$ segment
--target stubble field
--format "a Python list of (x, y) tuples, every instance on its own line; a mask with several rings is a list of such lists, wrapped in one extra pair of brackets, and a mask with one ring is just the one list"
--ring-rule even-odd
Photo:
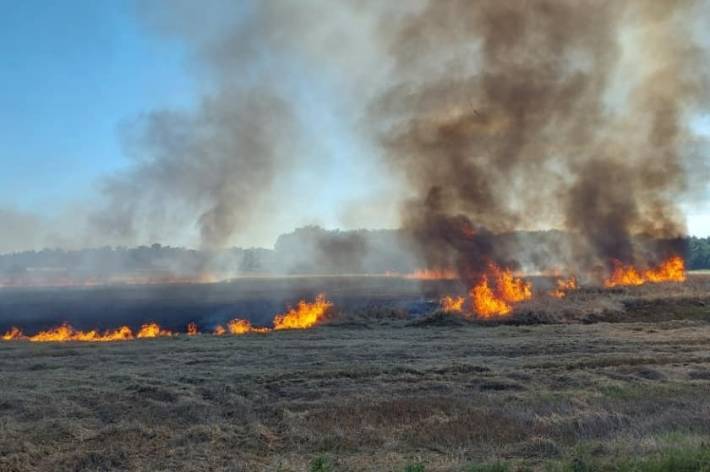
[(312, 329), (230, 337), (188, 336), (103, 344), (0, 342), (0, 471), (113, 470), (168, 471), (338, 470), (408, 471), (557, 470), (709, 470), (710, 459), (710, 279), (696, 275), (684, 288), (643, 287), (633, 290), (580, 293), (576, 302), (570, 295), (568, 316), (552, 317), (557, 302), (524, 308), (512, 324), (482, 324), (456, 320), (444, 314), (410, 320), (396, 310), (342, 313), (329, 324)]

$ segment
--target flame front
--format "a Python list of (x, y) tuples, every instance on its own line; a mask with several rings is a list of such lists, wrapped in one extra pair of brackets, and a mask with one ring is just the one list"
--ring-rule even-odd
[[(519, 277), (515, 277), (509, 269), (502, 269), (491, 263), (487, 272), (471, 290), (470, 294), (474, 308), (478, 317), (485, 319), (509, 315), (512, 311), (512, 305), (532, 298), (532, 287), (530, 283)], [(490, 286), (493, 281), (494, 289)]]
[(686, 280), (685, 263), (684, 259), (679, 256), (673, 256), (665, 261), (657, 267), (643, 270), (637, 268), (631, 265), (626, 265), (617, 260), (613, 261), (614, 268), (610, 276), (604, 280), (605, 287), (609, 288), (617, 286), (636, 286), (651, 282), (651, 283), (668, 282), (682, 282)]
[(502, 270), (496, 266), (492, 266), (492, 268), (500, 297), (507, 302), (512, 303), (516, 303), (533, 298), (532, 297), (532, 287), (530, 283), (521, 278), (515, 277), (510, 270)]
[(119, 341), (132, 340), (134, 337), (131, 329), (127, 326), (123, 326), (115, 330), (106, 331), (99, 341)]
[(69, 341), (88, 342), (106, 342), (130, 340), (134, 338), (133, 334), (130, 328), (126, 326), (113, 330), (108, 330), (102, 333), (95, 330), (85, 331), (77, 330), (65, 323), (59, 326), (36, 334), (27, 338), (32, 342), (65, 342)]
[(136, 336), (138, 338), (152, 338), (168, 336), (172, 336), (174, 334), (168, 330), (164, 330), (156, 323), (153, 322), (142, 325)]
[(556, 288), (548, 293), (553, 297), (562, 299), (566, 296), (568, 291), (577, 289), (577, 281), (574, 276), (570, 276), (570, 277), (566, 279), (562, 278), (557, 279), (556, 284)]
[(213, 333), (216, 336), (221, 336), (225, 334), (226, 334), (226, 330), (222, 325), (218, 325), (214, 328)]
[(23, 339), (25, 338), (22, 332), (19, 328), (13, 327), (12, 327), (2, 336), (2, 340), (7, 341), (14, 340)]
[(440, 303), (442, 310), (446, 312), (459, 313), (463, 312), (463, 306), (465, 301), (464, 297), (445, 296), (441, 299)]
[[(128, 326), (123, 326), (117, 329), (100, 332), (96, 330), (83, 331), (75, 329), (66, 322), (54, 328), (39, 332), (31, 336), (25, 336), (21, 329), (12, 326), (0, 339), (4, 341), (21, 340), (28, 340), (32, 342), (64, 342), (68, 341), (93, 342), (127, 341), (137, 339), (176, 336), (177, 333), (161, 328), (157, 323), (151, 322), (142, 325), (135, 334)], [(262, 327), (255, 327), (248, 320), (240, 319), (234, 319), (228, 322), (226, 328), (218, 324), (213, 331), (214, 335), (219, 336), (229, 333), (233, 335), (239, 335), (249, 333), (268, 333), (274, 330), (293, 329), (305, 329), (316, 325), (323, 319), (327, 312), (333, 305), (323, 294), (317, 296), (314, 302), (310, 303), (303, 300), (299, 301), (296, 307), (290, 309), (284, 314), (276, 315), (274, 319), (274, 328)], [(196, 323), (189, 322), (186, 328), (186, 334), (191, 337), (200, 333)], [(459, 304), (463, 306), (463, 298)]]
[(273, 330), (266, 327), (254, 327), (248, 320), (240, 319), (234, 319), (228, 322), (227, 328), (230, 334), (235, 335), (240, 335), (250, 333), (267, 333)]
[(199, 330), (197, 324), (193, 322), (189, 322), (187, 326), (186, 331), (187, 335), (190, 336), (194, 336), (199, 334)]
[(333, 305), (331, 302), (327, 301), (324, 294), (318, 295), (313, 303), (309, 303), (303, 300), (299, 301), (296, 307), (290, 309), (287, 313), (276, 315), (273, 322), (275, 330), (294, 329), (304, 329), (312, 327), (322, 320), (326, 313)]
[(487, 276), (484, 276), (481, 280), (471, 291), (471, 297), (478, 317), (483, 318), (490, 318), (507, 315), (512, 311), (512, 306), (496, 295), (489, 285)]

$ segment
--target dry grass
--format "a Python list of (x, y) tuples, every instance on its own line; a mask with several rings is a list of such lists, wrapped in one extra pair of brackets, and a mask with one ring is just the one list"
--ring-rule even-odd
[[(466, 322), (450, 322), (443, 314), (414, 325), (397, 310), (383, 309), (349, 318), (345, 312), (331, 325), (311, 330), (218, 338), (210, 336), (184, 337), (99, 345), (0, 343), (0, 471), (112, 470), (162, 471), (345, 470), (402, 471), (549, 470), (674, 470), (645, 464), (678, 464), (710, 457), (702, 447), (710, 442), (710, 304), (703, 304), (704, 281), (683, 289), (661, 286), (596, 294), (607, 299), (593, 301), (593, 291), (580, 292), (575, 303), (621, 306), (618, 311), (590, 312), (579, 307), (580, 316), (560, 317), (550, 308), (551, 324), (483, 326)], [(689, 452), (680, 459), (667, 453), (670, 447)], [(515, 316), (543, 316), (531, 309)], [(600, 321), (607, 319), (615, 322), (570, 323), (574, 320)]]
[(392, 327), (366, 331), (344, 327), (219, 339), (208, 336), (102, 345), (1, 344), (0, 471), (64, 470), (306, 470), (314, 459), (326, 454), (335, 470), (403, 470), (407, 464), (421, 463), (428, 470), (461, 470), (473, 463), (501, 460), (540, 468), (549, 461), (572, 459), (582, 446), (594, 457), (641, 456), (654, 453), (672, 443), (710, 439), (710, 353), (707, 348), (710, 325), (704, 322), (680, 321), (645, 324), (542, 325), (531, 327)]

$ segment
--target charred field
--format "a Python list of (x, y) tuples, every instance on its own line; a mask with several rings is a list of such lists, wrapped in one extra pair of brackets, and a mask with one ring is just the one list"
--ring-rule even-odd
[[(472, 322), (431, 310), (419, 284), (412, 281), (334, 278), (328, 287), (338, 308), (329, 321), (313, 329), (218, 337), (209, 334), (109, 343), (54, 343), (0, 342), (0, 469), (4, 471), (97, 470), (449, 470), (454, 471), (501, 470), (674, 470), (680, 463), (707, 467), (710, 432), (710, 290), (710, 275), (691, 275), (685, 284), (663, 284), (611, 290), (581, 290), (563, 300), (538, 300), (520, 306), (503, 322)], [(87, 311), (113, 306), (107, 315), (142, 317), (149, 308), (168, 326), (173, 302), (210, 315), (199, 320), (203, 325), (223, 311), (271, 306), (260, 298), (282, 286), (284, 297), (308, 293), (324, 280), (241, 282), (242, 293), (227, 285), (184, 287), (133, 287), (71, 290), (53, 294), (55, 310), (70, 309), (75, 298), (90, 302)], [(42, 290), (3, 293), (3, 324), (10, 311), (33, 306), (37, 321), (42, 319)], [(426, 282), (423, 292), (432, 295), (452, 288), (450, 283)], [(193, 296), (214, 305), (185, 304)], [(185, 313), (172, 313), (174, 326), (182, 323)]]

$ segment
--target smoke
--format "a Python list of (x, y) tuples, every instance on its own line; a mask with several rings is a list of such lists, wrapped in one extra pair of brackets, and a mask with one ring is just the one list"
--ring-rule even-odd
[[(395, 170), (403, 172), (418, 194), (403, 208), (403, 221), (433, 265), (457, 265), (465, 277), (476, 277), (490, 261), (516, 266), (506, 248), (494, 244), (492, 234), (522, 229), (563, 228), (574, 234), (575, 242), (567, 266), (608, 265), (613, 258), (628, 263), (647, 262), (648, 247), (639, 247), (639, 237), (671, 239), (684, 235), (685, 227), (678, 203), (686, 188), (683, 147), (689, 140), (688, 113), (708, 104), (706, 56), (694, 42), (691, 24), (704, 5), (683, 1), (661, 3), (539, 0), (516, 2), (446, 0), (429, 2), (418, 12), (402, 17), (389, 31), (388, 48), (394, 63), (387, 88), (371, 109), (387, 158)], [(650, 251), (656, 255), (668, 248), (655, 247)]]
[(194, 117), (170, 112), (156, 112), (144, 117), (139, 125), (142, 141), (139, 145), (141, 150), (150, 150), (149, 156), (140, 159), (126, 174), (109, 179), (104, 183), (103, 190), (108, 199), (108, 206), (94, 215), (93, 222), (102, 234), (119, 239), (129, 238), (146, 228), (164, 229), (164, 225), (180, 227), (185, 225), (184, 215), (199, 226), (200, 240), (205, 247), (219, 247), (225, 245), (236, 228), (247, 225), (263, 192), (268, 190), (280, 161), (288, 155), (284, 148), (294, 137), (295, 123), (288, 104), (267, 89), (254, 88), (247, 91), (222, 90), (216, 98), (206, 99)]
[(10, 252), (21, 250), (26, 248), (28, 241), (36, 245), (40, 238), (37, 233), (37, 229), (40, 225), (40, 218), (36, 215), (8, 208), (0, 208), (0, 221), (4, 228), (11, 228), (11, 231), (0, 231), (0, 245), (5, 251)]
[[(300, 124), (286, 96), (287, 91), (270, 75), (265, 62), (269, 50), (260, 46), (269, 29), (263, 33), (239, 23), (238, 19), (249, 15), (225, 4), (219, 6), (222, 16), (200, 11), (186, 2), (178, 2), (169, 9), (159, 2), (141, 2), (138, 13), (148, 28), (181, 41), (191, 54), (189, 65), (209, 78), (209, 91), (192, 110), (158, 110), (147, 113), (123, 125), (123, 136), (126, 152), (134, 161), (128, 169), (105, 180), (101, 187), (105, 204), (90, 217), (94, 230), (109, 241), (165, 240), (168, 233), (184, 233), (187, 240), (195, 233), (202, 247), (224, 247), (236, 231), (248, 226), (257, 211), (261, 208), (262, 198), (270, 190), (278, 169), (289, 168), (286, 164), (296, 150)], [(205, 20), (195, 29), (194, 19)]]
[[(149, 1), (137, 3), (138, 14), (147, 30), (182, 44), (190, 55), (187, 65), (205, 93), (193, 108), (178, 110), (155, 110), (123, 125), (124, 148), (133, 161), (124, 171), (104, 180), (101, 186), (103, 204), (91, 215), (92, 230), (108, 243), (159, 241), (184, 242), (198, 241), (202, 248), (215, 248), (262, 239), (239, 237), (247, 235), (274, 234), (306, 222), (290, 216), (320, 198), (319, 191), (325, 192), (322, 174), (336, 164), (336, 157), (322, 149), (329, 138), (329, 116), (313, 111), (319, 107), (342, 112), (339, 117), (347, 120), (352, 94), (336, 93), (332, 106), (313, 103), (335, 83), (344, 88), (368, 74), (366, 65), (375, 55), (365, 53), (369, 43), (361, 40), (374, 16), (357, 4), (337, 6), (318, 1), (294, 2), (230, 2), (214, 0), (206, 3)], [(366, 87), (361, 88), (361, 97), (366, 97)]]
[[(685, 221), (677, 204), (693, 191), (705, 190), (706, 178), (687, 175), (689, 169), (699, 169), (705, 151), (688, 128), (691, 116), (708, 108), (707, 46), (697, 32), (709, 16), (704, 2), (686, 1), (525, 0), (516, 2), (447, 0), (401, 2), (304, 0), (299, 2), (148, 0), (135, 3), (138, 17), (146, 31), (177, 43), (187, 51), (186, 65), (201, 95), (190, 108), (153, 110), (122, 124), (122, 138), (129, 166), (101, 181), (99, 198), (90, 213), (88, 235), (69, 239), (95, 245), (160, 243), (195, 245), (207, 250), (261, 242), (296, 227), (313, 224), (333, 227), (332, 214), (352, 228), (394, 226), (389, 209), (401, 201), (400, 221), (422, 257), (433, 268), (457, 267), (465, 278), (476, 277), (489, 262), (528, 269), (552, 260), (583, 272), (612, 262), (647, 263), (679, 250), (676, 238), (685, 234)], [(340, 235), (293, 254), (296, 267), (307, 254), (329, 267), (370, 267), (371, 247), (358, 237)], [(568, 231), (573, 237), (549, 257), (504, 234), (553, 228)], [(353, 199), (344, 202), (339, 187), (347, 187)], [(18, 220), (17, 226), (28, 227), (34, 223)], [(411, 247), (404, 237), (400, 248)]]

